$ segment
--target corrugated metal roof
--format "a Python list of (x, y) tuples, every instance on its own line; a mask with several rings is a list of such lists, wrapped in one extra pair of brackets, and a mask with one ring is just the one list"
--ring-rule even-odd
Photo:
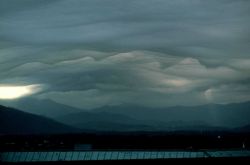
[(250, 157), (250, 151), (248, 150), (216, 151), (212, 151), (206, 150), (208, 151), (83, 151), (77, 152), (79, 151), (61, 152), (58, 151), (54, 152), (53, 151), (47, 152), (5, 152), (1, 153), (1, 161), (6, 162), (35, 162), (58, 161), (77, 161), (98, 160), (120, 160), (143, 159), (172, 159), (176, 158), (180, 159), (187, 158), (197, 158), (218, 157), (216, 158), (225, 157)]

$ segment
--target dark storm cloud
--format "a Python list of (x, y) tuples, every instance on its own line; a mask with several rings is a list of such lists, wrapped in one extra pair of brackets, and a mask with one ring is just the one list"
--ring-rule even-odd
[(74, 106), (91, 108), (109, 104), (118, 104), (123, 103), (153, 106), (165, 106), (183, 104), (202, 104), (208, 102), (230, 102), (235, 101), (228, 95), (237, 95), (237, 101), (244, 101), (250, 99), (249, 75), (250, 70), (249, 43), (250, 24), (249, 20), (250, 8), (250, 2), (245, 0), (234, 1), (230, 0), (213, 0), (209, 1), (197, 0), (135, 0), (131, 1), (119, 0), (50, 0), (43, 1), (25, 0), (21, 3), (17, 0), (2, 0), (0, 4), (0, 84), (12, 84), (16, 85), (43, 84), (44, 91), (35, 97), (48, 98)]
[(249, 2), (244, 0), (235, 1), (227, 0), (212, 1), (190, 0), (186, 1), (182, 0), (173, 1), (159, 0), (154, 1), (150, 0), (141, 1), (107, 0), (86, 0), (82, 1), (76, 0), (69, 1), (45, 1), (46, 3), (30, 1), (25, 1), (21, 4), (11, 5), (9, 1), (4, 1), (2, 6), (6, 6), (11, 11), (4, 9), (1, 21), (1, 31), (0, 36), (14, 42), (35, 45), (39, 44), (46, 45), (70, 45), (79, 44), (86, 48), (109, 50), (123, 50), (146, 49), (178, 54), (183, 56), (188, 55), (194, 55), (198, 56), (205, 55), (233, 55), (239, 52), (241, 56), (246, 56), (250, 53), (249, 42)]

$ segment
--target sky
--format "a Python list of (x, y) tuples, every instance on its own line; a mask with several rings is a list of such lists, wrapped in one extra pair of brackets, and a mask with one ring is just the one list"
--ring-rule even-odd
[(12, 0), (0, 0), (0, 87), (10, 86), (15, 87), (32, 87), (33, 92), (26, 97), (41, 99), (48, 99), (60, 103), (83, 109), (91, 109), (108, 105), (118, 105), (123, 104), (153, 107), (165, 107), (179, 105), (196, 105), (212, 103), (223, 103), (242, 102), (250, 100), (250, 0), (244, 0), (144, 0)]

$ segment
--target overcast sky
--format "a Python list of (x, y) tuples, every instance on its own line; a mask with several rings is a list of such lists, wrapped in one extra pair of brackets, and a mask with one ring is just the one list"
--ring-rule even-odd
[(191, 105), (213, 103), (222, 103), (241, 102), (250, 100), (250, 0), (244, 0), (98, 0), (0, 0), (0, 85), (39, 85), (39, 92), (31, 96), (40, 99), (50, 99), (57, 102), (85, 109), (89, 109), (106, 105), (129, 104), (134, 104), (153, 107), (161, 107), (177, 105)]

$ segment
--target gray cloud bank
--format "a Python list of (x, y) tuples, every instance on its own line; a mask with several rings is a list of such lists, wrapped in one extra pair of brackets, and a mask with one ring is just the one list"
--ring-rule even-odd
[(105, 105), (120, 104), (136, 104), (154, 107), (161, 106), (204, 104), (209, 102), (222, 103), (237, 102), (250, 100), (250, 34), (250, 23), (249, 19), (250, 9), (250, 2), (245, 0), (234, 1), (230, 0), (213, 0), (209, 1), (195, 0), (137, 0), (132, 1), (118, 0), (47, 0), (43, 1), (27, 0), (20, 1), (16, 0), (1, 0), (0, 5), (0, 84), (28, 85), (33, 84), (43, 84), (44, 90), (33, 97), (50, 99), (62, 103), (82, 108), (92, 108)]

